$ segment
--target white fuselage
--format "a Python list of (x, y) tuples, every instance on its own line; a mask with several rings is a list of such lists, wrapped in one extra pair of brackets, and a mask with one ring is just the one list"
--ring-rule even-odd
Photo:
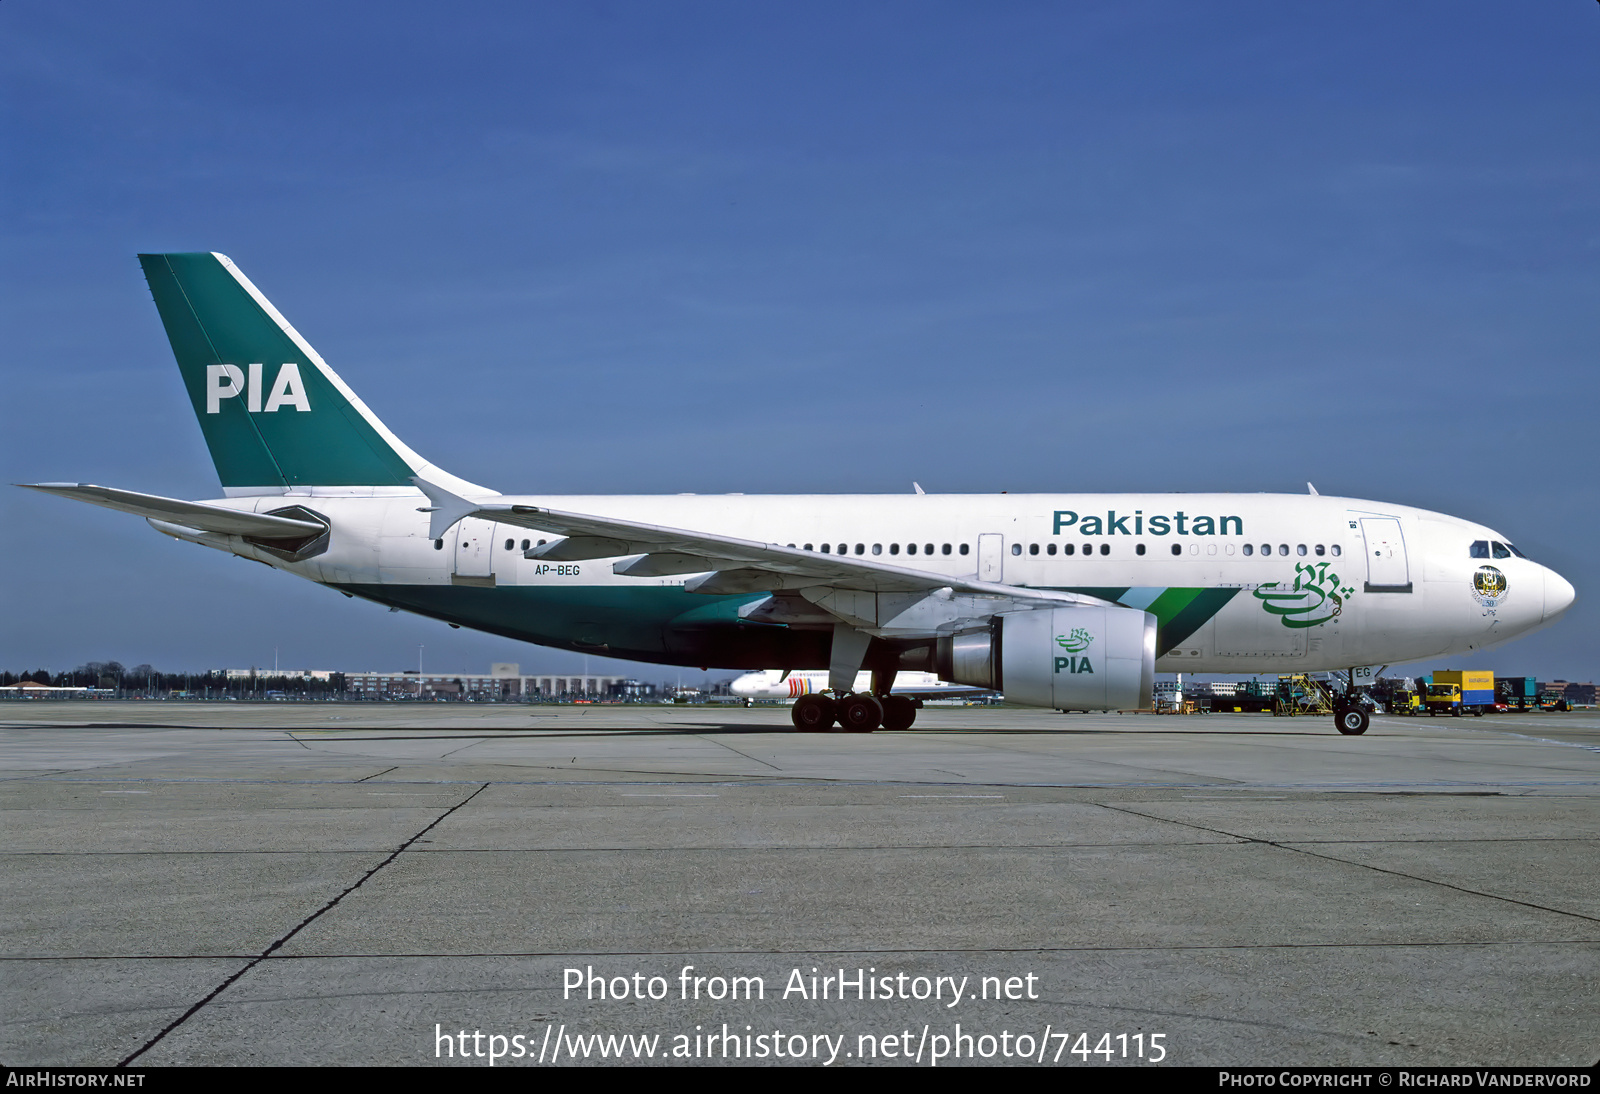
[[(1573, 600), (1572, 586), (1548, 568), (1503, 549), (1506, 538), (1481, 525), (1429, 511), (1362, 500), (1310, 495), (1222, 494), (610, 496), (499, 497), (495, 500), (708, 532), (814, 551), (872, 558), (931, 573), (1027, 587), (1082, 591), (1156, 614), (1175, 639), (1161, 649), (1158, 671), (1240, 672), (1327, 670), (1467, 653), (1520, 636), (1556, 618)], [(569, 601), (604, 590), (681, 588), (689, 575), (630, 577), (613, 573), (617, 558), (558, 563), (523, 558), (540, 534), (469, 517), (452, 527), (440, 541), (429, 540), (425, 498), (406, 492), (354, 498), (349, 491), (315, 491), (232, 498), (218, 503), (261, 513), (300, 504), (332, 522), (327, 550), (302, 562), (283, 561), (237, 537), (161, 530), (266, 562), (304, 577), (382, 600), (384, 591), (425, 586), (558, 592)], [(1497, 570), (1503, 589), (1485, 596), (1480, 570)], [(1474, 544), (1490, 544), (1507, 557), (1474, 557)]]

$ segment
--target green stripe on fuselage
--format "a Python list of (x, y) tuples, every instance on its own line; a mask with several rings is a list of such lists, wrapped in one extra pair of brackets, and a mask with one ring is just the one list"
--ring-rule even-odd
[[(1157, 656), (1162, 656), (1180, 644), (1218, 613), (1240, 590), (1233, 588), (1219, 588), (1167, 587), (1142, 609), (1155, 615), (1158, 623)], [(1073, 587), (1063, 590), (1121, 603), (1132, 593), (1147, 591), (1124, 587)]]

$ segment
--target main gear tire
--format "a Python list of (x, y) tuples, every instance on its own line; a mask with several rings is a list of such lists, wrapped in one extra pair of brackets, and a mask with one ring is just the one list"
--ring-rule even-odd
[(870, 733), (879, 727), (884, 719), (884, 707), (876, 697), (869, 694), (856, 694), (845, 698), (839, 705), (837, 717), (841, 727), (845, 732), (860, 733)]
[(886, 730), (907, 730), (914, 724), (917, 714), (916, 702), (908, 697), (892, 695), (882, 700), (884, 711), (881, 727)]
[(825, 696), (813, 694), (802, 696), (798, 699), (791, 711), (791, 716), (794, 726), (801, 732), (828, 732), (834, 724), (837, 716), (834, 701)]

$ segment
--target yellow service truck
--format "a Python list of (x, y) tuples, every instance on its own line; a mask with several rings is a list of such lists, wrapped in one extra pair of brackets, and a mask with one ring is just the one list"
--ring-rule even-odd
[(1493, 672), (1488, 670), (1434, 671), (1427, 690), (1426, 707), (1430, 716), (1446, 713), (1458, 717), (1467, 712), (1480, 717), (1485, 711), (1492, 710), (1495, 702), (1495, 682)]

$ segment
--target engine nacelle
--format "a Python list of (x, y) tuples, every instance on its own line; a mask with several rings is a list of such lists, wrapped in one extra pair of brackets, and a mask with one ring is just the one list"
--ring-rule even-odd
[(1152, 614), (1134, 609), (1108, 606), (1076, 606), (1003, 613), (987, 628), (938, 640), (937, 665), (941, 678), (966, 685), (1003, 691), (1007, 700), (1033, 706), (1070, 710), (1148, 709), (1152, 706), (1157, 622)]

